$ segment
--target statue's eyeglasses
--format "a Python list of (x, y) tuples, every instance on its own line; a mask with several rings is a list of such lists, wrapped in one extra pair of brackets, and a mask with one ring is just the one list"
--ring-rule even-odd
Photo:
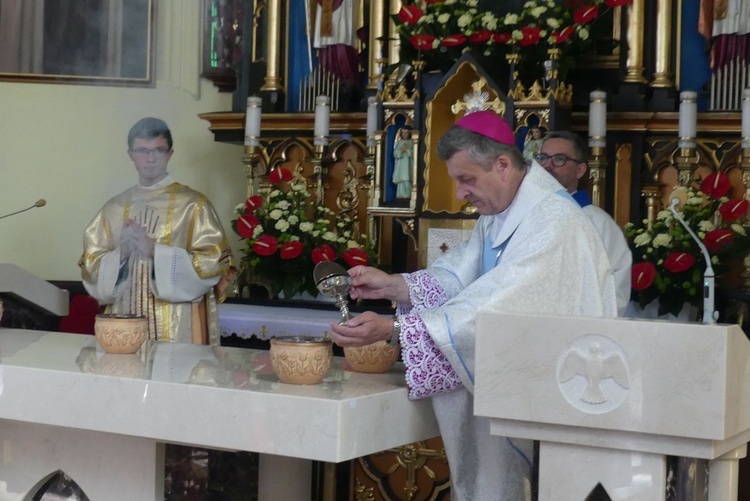
[(152, 154), (153, 154), (155, 158), (162, 158), (166, 156), (170, 152), (170, 148), (160, 147), (151, 149), (145, 148), (137, 148), (131, 151), (132, 154), (141, 157), (147, 157)]

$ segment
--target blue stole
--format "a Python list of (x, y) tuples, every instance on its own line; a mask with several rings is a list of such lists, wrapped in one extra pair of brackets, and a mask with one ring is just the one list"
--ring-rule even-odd
[(580, 207), (585, 207), (593, 203), (591, 198), (588, 193), (584, 190), (579, 190), (572, 194), (571, 193), (572, 198), (578, 203)]

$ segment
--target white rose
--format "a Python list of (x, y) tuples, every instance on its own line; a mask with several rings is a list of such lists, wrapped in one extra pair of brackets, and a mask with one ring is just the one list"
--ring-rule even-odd
[(295, 191), (299, 192), (307, 189), (305, 183), (297, 183), (292, 185), (292, 190)]
[(715, 255), (711, 257), (711, 260), (712, 264), (717, 265), (720, 263), (720, 260), (718, 256)]
[(672, 239), (673, 238), (669, 235), (664, 233), (659, 233), (661, 234), (656, 235), (653, 240), (653, 245), (654, 247), (667, 246), (671, 243)]
[(667, 210), (662, 210), (657, 213), (656, 218), (658, 220), (665, 220), (671, 217), (671, 211)]
[(316, 230), (311, 233), (313, 237), (317, 238), (320, 234), (320, 231)]
[(281, 219), (275, 223), (274, 228), (282, 232), (286, 231), (289, 227), (289, 223), (285, 220)]
[(517, 23), (518, 21), (518, 15), (516, 14), (507, 14), (504, 19), (504, 21), (503, 21), (505, 25), (512, 25)]
[(738, 235), (745, 236), (746, 232), (743, 226), (739, 224), (735, 223), (731, 225), (731, 229), (737, 233)]
[(252, 238), (256, 238), (261, 235), (264, 231), (264, 230), (263, 226), (259, 224), (254, 228)]
[(307, 233), (312, 231), (314, 227), (313, 223), (309, 222), (306, 221), (299, 224), (300, 231)]
[(461, 15), (458, 20), (457, 23), (459, 27), (463, 28), (467, 26), (471, 23), (472, 19), (472, 18), (471, 14), (468, 13)]
[(438, 22), (442, 24), (446, 24), (450, 19), (450, 17), (451, 17), (449, 13), (444, 13), (438, 16)]
[(531, 11), (531, 15), (536, 18), (538, 18), (544, 13), (548, 10), (546, 6), (540, 6), (533, 8)]
[(650, 235), (646, 233), (641, 233), (643, 234), (637, 235), (634, 239), (634, 243), (636, 247), (638, 247), (646, 245), (651, 241), (651, 239)]
[(273, 190), (269, 195), (269, 198), (274, 198), (279, 196), (283, 194), (282, 193), (280, 190), (276, 189), (277, 190)]
[(559, 27), (561, 23), (560, 22), (558, 19), (550, 18), (548, 19), (547, 20), (547, 24), (550, 28), (555, 29)]
[(295, 235), (296, 236), (291, 236), (289, 239), (289, 241), (299, 241), (300, 239), (299, 237)]
[(702, 197), (691, 197), (687, 199), (686, 204), (693, 205), (698, 205), (702, 204), (703, 200)]
[(589, 33), (588, 29), (584, 28), (580, 28), (577, 33), (581, 40), (587, 40), (589, 37)]
[(493, 31), (497, 29), (498, 20), (494, 14), (488, 12), (483, 15), (481, 21), (482, 26), (489, 30)]
[(290, 207), (290, 203), (288, 201), (284, 200), (280, 201), (279, 201), (276, 206), (279, 209), (286, 210)]
[(347, 240), (345, 238), (341, 237), (340, 236), (337, 240), (337, 242), (342, 244), (346, 242)]
[(299, 220), (298, 216), (294, 215), (290, 215), (287, 219), (290, 225), (296, 225), (299, 221)]
[(513, 30), (512, 33), (512, 38), (516, 40), (522, 40), (523, 38), (523, 33), (519, 30)]
[(241, 204), (236, 205), (234, 209), (234, 212), (240, 214), (244, 214), (245, 210), (245, 204), (243, 203), (239, 203)]
[(698, 226), (700, 230), (706, 232), (711, 231), (715, 229), (715, 225), (711, 221), (705, 220), (699, 222)]
[(322, 239), (325, 240), (332, 242), (336, 242), (337, 238), (336, 234), (330, 231), (327, 231), (322, 235)]
[(432, 44), (432, 48), (433, 50), (438, 48), (440, 45), (440, 40), (436, 38), (433, 42)]
[(283, 216), (283, 212), (282, 211), (278, 209), (275, 209), (270, 212), (269, 217), (272, 219), (277, 220)]
[(352, 240), (348, 240), (346, 245), (347, 247), (347, 249), (358, 248), (359, 248), (359, 244), (356, 241)]
[(472, 7), (476, 7), (478, 4), (478, 0), (467, 0), (466, 3), (468, 6)]

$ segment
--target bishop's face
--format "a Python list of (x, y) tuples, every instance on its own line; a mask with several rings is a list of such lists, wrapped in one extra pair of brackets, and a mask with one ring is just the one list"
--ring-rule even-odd
[(151, 186), (166, 177), (167, 173), (167, 165), (174, 151), (169, 148), (166, 137), (160, 136), (152, 139), (142, 138), (135, 138), (132, 147), (128, 152), (129, 156), (133, 162), (139, 175), (139, 183), (143, 186)]
[(482, 215), (491, 215), (500, 213), (508, 207), (512, 201), (517, 187), (516, 178), (524, 176), (519, 172), (513, 172), (514, 168), (510, 164), (508, 157), (502, 155), (494, 162), (489, 170), (476, 163), (466, 151), (462, 150), (454, 154), (446, 163), (449, 175), (456, 182), (456, 195), (459, 200), (466, 200), (476, 207), (478, 213)]

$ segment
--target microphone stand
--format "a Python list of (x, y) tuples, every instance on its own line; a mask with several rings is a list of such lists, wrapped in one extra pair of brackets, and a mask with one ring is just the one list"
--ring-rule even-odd
[(703, 277), (703, 286), (704, 294), (703, 301), (704, 305), (702, 322), (705, 324), (715, 324), (720, 314), (714, 310), (715, 288), (715, 275), (711, 263), (710, 256), (706, 247), (678, 213), (676, 207), (679, 202), (679, 198), (673, 198), (669, 207), (670, 211), (686, 230), (697, 244), (701, 251), (706, 262), (706, 268)]
[(17, 214), (22, 213), (37, 207), (42, 207), (46, 204), (46, 200), (40, 199), (33, 205), (24, 209), (11, 213), (0, 216), (0, 220)]

